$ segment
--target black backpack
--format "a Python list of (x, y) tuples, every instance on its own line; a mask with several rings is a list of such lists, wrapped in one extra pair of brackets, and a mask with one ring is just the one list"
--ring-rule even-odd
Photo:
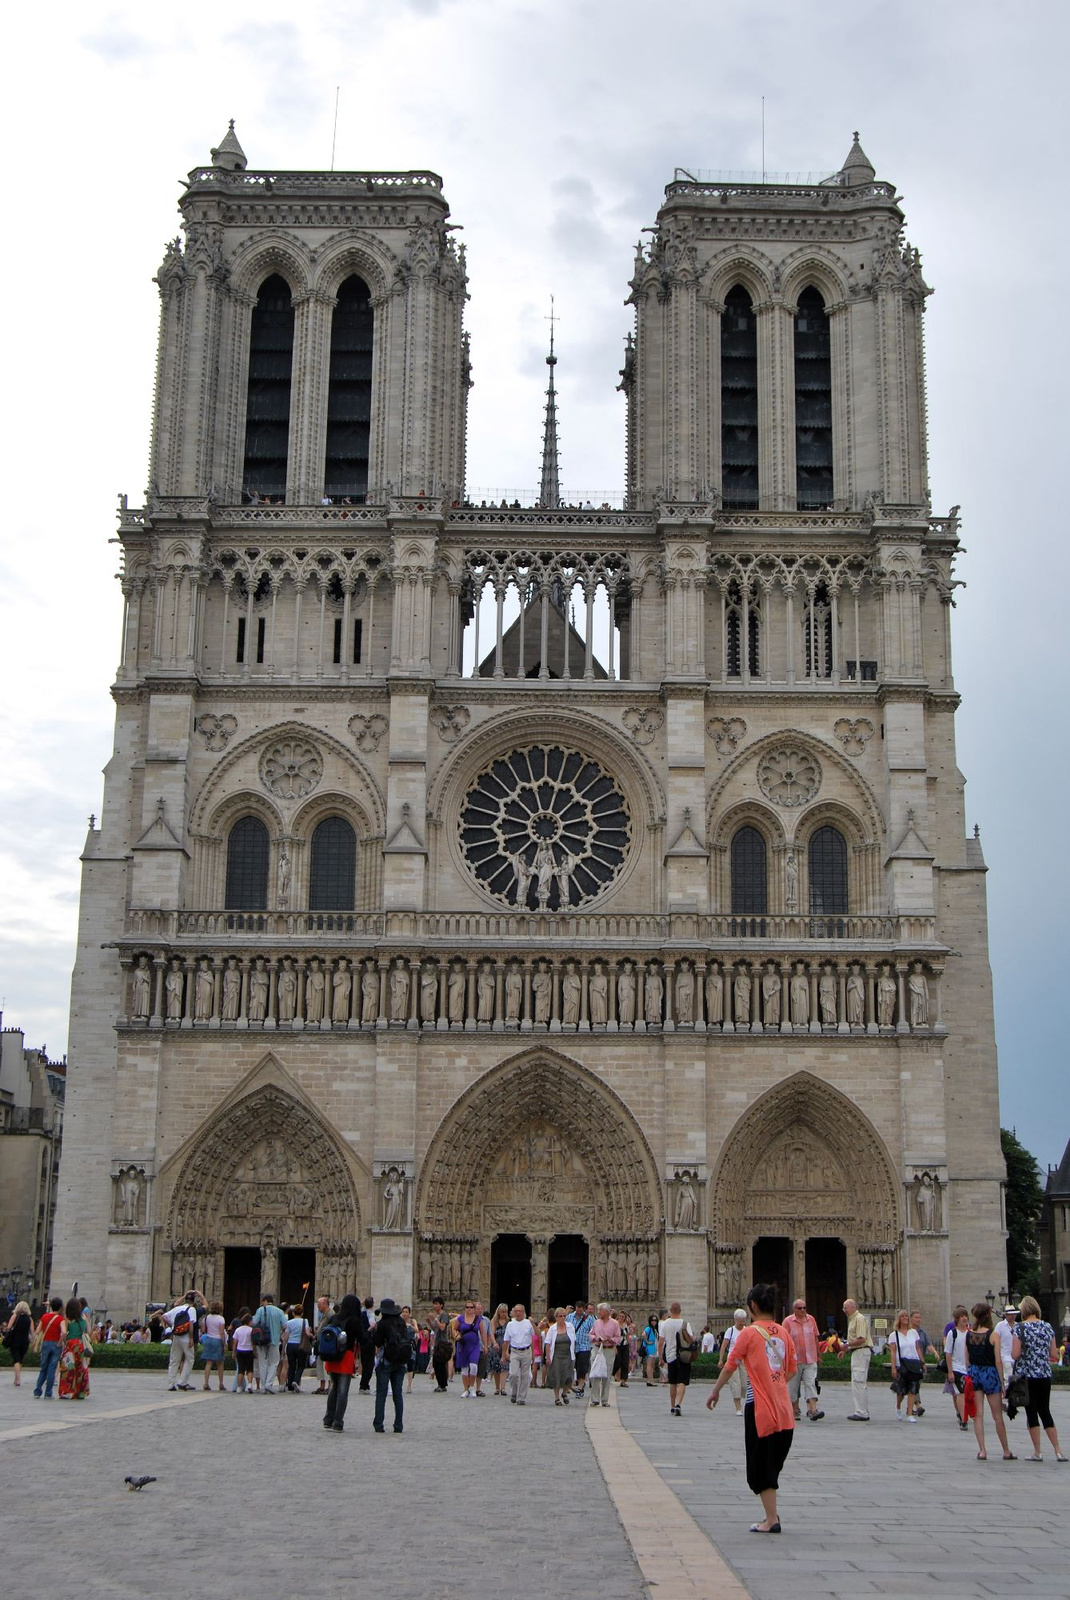
[(336, 1361), (342, 1358), (346, 1352), (348, 1341), (345, 1329), (336, 1321), (332, 1319), (321, 1323), (317, 1336), (318, 1356), (325, 1361)]
[(412, 1349), (412, 1339), (400, 1317), (391, 1316), (387, 1322), (383, 1351), (385, 1360), (391, 1365), (407, 1365)]

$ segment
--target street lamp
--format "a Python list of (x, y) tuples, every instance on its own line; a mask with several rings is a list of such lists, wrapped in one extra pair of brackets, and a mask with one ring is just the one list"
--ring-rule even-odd
[(986, 1293), (985, 1298), (989, 1307), (992, 1308), (995, 1303), (995, 1294), (993, 1290), (989, 1289)]

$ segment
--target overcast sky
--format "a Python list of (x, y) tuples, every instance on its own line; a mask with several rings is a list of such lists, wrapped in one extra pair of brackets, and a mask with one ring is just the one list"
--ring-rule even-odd
[(330, 164), (336, 87), (341, 87), (335, 167), (437, 170), (468, 249), (474, 376), (470, 415), (469, 486), (526, 488), (537, 483), (548, 297), (557, 296), (563, 485), (578, 490), (619, 489), (623, 479), (623, 399), (615, 391), (628, 315), (623, 303), (639, 228), (651, 223), (674, 166), (750, 171), (761, 166), (761, 101), (765, 97), (767, 169), (828, 172), (841, 165), (856, 127), (880, 177), (897, 183), (933, 295), (926, 314), (933, 508), (962, 502), (964, 543), (955, 627), (959, 757), (987, 860), (1003, 1115), (1043, 1163), (1057, 1161), (1070, 1134), (1066, 1039), (1070, 1002), (1066, 805), (1070, 767), (1064, 652), (1068, 596), (1065, 515), (1067, 324), (1065, 291), (1068, 15), (1065, 0), (922, 0), (739, 4), (694, 0), (658, 7), (635, 0), (341, 0), (296, 8), (273, 0), (113, 7), (64, 1), (47, 9), (19, 5), (7, 28), (4, 298), (8, 500), (0, 588), (4, 691), (0, 708), (1, 981), (5, 1023), (62, 1054), (86, 815), (99, 812), (120, 621), (113, 511), (119, 490), (139, 504), (145, 482), (158, 301), (152, 278), (177, 223), (178, 178), (205, 160), (233, 116), (251, 167), (322, 168)]

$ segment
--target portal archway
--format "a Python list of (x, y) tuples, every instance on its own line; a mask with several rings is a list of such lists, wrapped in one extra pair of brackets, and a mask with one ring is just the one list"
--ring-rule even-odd
[[(643, 1305), (660, 1291), (663, 1200), (653, 1156), (636, 1121), (619, 1097), (591, 1072), (554, 1051), (530, 1050), (492, 1070), (471, 1087), (446, 1116), (430, 1145), (417, 1191), (418, 1291), (423, 1300), (438, 1292), (449, 1298), (479, 1293), (486, 1298), (492, 1279), (492, 1248), (497, 1240), (524, 1238), (531, 1242), (531, 1308), (541, 1313), (547, 1303), (551, 1265), (574, 1261), (577, 1282), (585, 1264), (589, 1288), (623, 1305)], [(494, 1248), (495, 1268), (506, 1246)]]
[(731, 1311), (755, 1275), (761, 1277), (775, 1256), (782, 1300), (803, 1294), (821, 1301), (809, 1306), (823, 1328), (826, 1315), (841, 1308), (833, 1302), (849, 1293), (867, 1308), (885, 1308), (895, 1304), (902, 1233), (898, 1182), (885, 1145), (867, 1118), (845, 1095), (808, 1073), (799, 1073), (762, 1096), (739, 1121), (726, 1140), (714, 1183), (712, 1211), (714, 1234), (711, 1286), (717, 1310)]
[[(181, 1167), (172, 1196), (167, 1228), (173, 1294), (197, 1287), (209, 1299), (222, 1296), (228, 1252), (232, 1270), (236, 1252), (259, 1252), (261, 1286), (277, 1295), (289, 1265), (315, 1251), (315, 1291), (337, 1298), (353, 1285), (360, 1228), (359, 1206), (349, 1166), (328, 1128), (311, 1109), (277, 1086), (266, 1086), (219, 1111), (196, 1138)], [(252, 1255), (247, 1254), (245, 1267), (251, 1271)]]

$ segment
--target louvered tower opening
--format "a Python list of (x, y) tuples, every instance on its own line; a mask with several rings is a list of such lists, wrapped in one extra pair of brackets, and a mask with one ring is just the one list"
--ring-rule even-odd
[(834, 492), (833, 479), (831, 371), (829, 324), (822, 295), (810, 286), (799, 297), (795, 329), (794, 371), (795, 375), (797, 501), (798, 509), (824, 509), (832, 504)]
[(758, 426), (757, 325), (750, 295), (738, 284), (727, 295), (721, 322), (721, 396), (722, 504), (729, 509), (756, 509), (758, 505)]
[(262, 285), (252, 313), (243, 480), (246, 497), (285, 498), (286, 490), (294, 328), (294, 312), (290, 287), (280, 275), (273, 275)]
[(369, 287), (359, 276), (352, 275), (340, 287), (332, 321), (324, 493), (332, 499), (365, 500), (368, 483), (373, 336), (373, 315)]

